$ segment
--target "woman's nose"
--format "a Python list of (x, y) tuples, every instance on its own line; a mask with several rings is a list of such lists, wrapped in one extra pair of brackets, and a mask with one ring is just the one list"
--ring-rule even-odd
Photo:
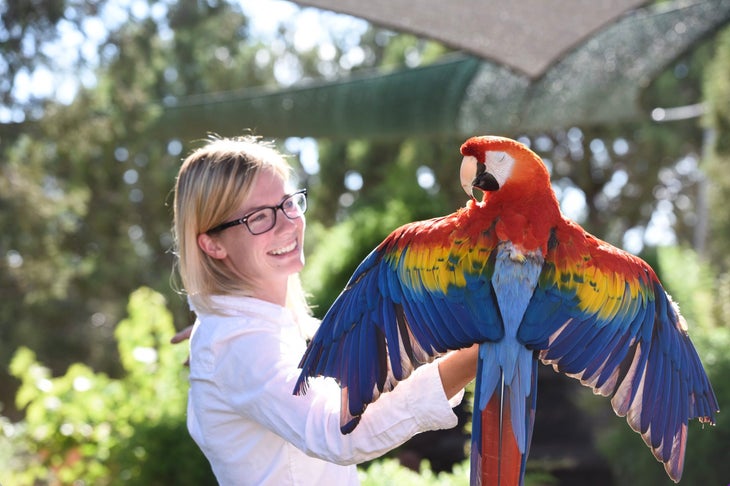
[(289, 229), (292, 227), (296, 227), (300, 218), (291, 219), (286, 216), (283, 211), (278, 216), (276, 220), (276, 225), (275, 223), (276, 228)]

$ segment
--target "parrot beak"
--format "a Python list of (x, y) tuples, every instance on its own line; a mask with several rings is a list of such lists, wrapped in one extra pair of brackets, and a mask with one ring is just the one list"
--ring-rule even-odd
[(473, 190), (476, 188), (484, 192), (491, 191), (495, 191), (499, 189), (499, 184), (495, 177), (490, 173), (486, 171), (486, 167), (483, 163), (479, 163), (474, 156), (465, 156), (460, 167), (460, 179), (461, 185), (465, 192), (474, 199), (478, 199), (474, 195)]
[(483, 171), (477, 175), (473, 182), (473, 186), (480, 189), (485, 192), (490, 191), (496, 191), (500, 189), (499, 183), (495, 177), (489, 172)]
[(473, 193), (473, 182), (477, 173), (477, 166), (478, 162), (474, 156), (464, 156), (460, 169), (460, 181), (463, 189), (471, 198), (476, 199)]

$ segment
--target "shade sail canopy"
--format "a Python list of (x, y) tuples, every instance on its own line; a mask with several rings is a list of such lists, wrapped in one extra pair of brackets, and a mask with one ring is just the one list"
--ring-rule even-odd
[[(606, 24), (610, 9), (603, 4), (621, 4), (626, 8), (642, 2), (590, 0), (543, 1), (539, 0), (481, 0), (480, 5), (489, 5), (494, 18), (500, 18), (499, 27), (468, 24), (477, 31), (468, 31), (464, 22), (463, 38), (472, 37), (472, 46), (431, 65), (393, 72), (374, 71), (331, 82), (310, 82), (282, 90), (266, 90), (247, 86), (235, 91), (182, 97), (152, 107), (162, 113), (154, 130), (161, 136), (187, 140), (203, 138), (208, 132), (234, 136), (249, 130), (268, 137), (308, 136), (322, 138), (401, 138), (409, 136), (447, 135), (468, 136), (481, 133), (516, 134), (562, 127), (615, 123), (647, 116), (637, 104), (643, 90), (657, 74), (697, 43), (730, 21), (730, 0), (704, 0), (668, 2), (614, 14), (614, 20)], [(517, 66), (473, 53), (487, 31), (496, 36), (510, 21), (505, 20), (507, 12), (536, 11), (544, 2), (563, 12), (564, 5), (594, 7), (604, 12), (604, 25), (569, 49), (565, 43), (557, 58), (535, 54), (547, 69), (534, 78), (536, 70)], [(418, 26), (414, 19), (427, 15), (432, 29), (437, 17), (446, 18), (453, 7), (457, 13), (466, 5), (473, 7), (476, 0), (454, 2), (419, 0), (425, 4), (439, 4), (438, 17), (432, 11), (408, 14), (398, 21), (409, 24), (408, 31), (428, 33), (428, 29)], [(515, 44), (524, 44), (523, 36), (530, 39), (537, 54), (552, 37), (564, 35), (557, 30), (534, 37), (532, 32), (517, 30), (508, 35)], [(391, 7), (403, 9), (402, 0), (374, 0), (361, 3), (374, 12), (362, 15), (370, 19)], [(0, 125), (0, 135), (12, 137), (30, 128), (29, 123)], [(349, 0), (316, 1), (340, 12), (357, 3)], [(548, 12), (543, 25), (555, 25)], [(576, 16), (562, 28), (579, 21)], [(314, 1), (297, 2), (314, 6)], [(531, 28), (544, 29), (526, 22)]]
[(199, 138), (208, 131), (233, 136), (249, 128), (266, 137), (308, 136), (334, 138), (391, 138), (431, 134), (469, 136), (478, 133), (513, 133), (544, 130), (562, 126), (601, 124), (636, 119), (644, 115), (637, 106), (640, 93), (657, 74), (693, 45), (727, 23), (730, 18), (730, 0), (707, 0), (695, 2), (670, 3), (634, 10), (598, 32), (557, 61), (537, 80), (506, 66), (461, 53), (424, 67), (387, 73), (374, 72), (329, 83), (312, 83), (278, 91), (263, 91), (252, 89), (181, 99), (164, 107), (160, 128), (163, 133), (185, 139)]
[(349, 14), (397, 31), (406, 32), (440, 41), (449, 46), (511, 68), (531, 78), (536, 78), (543, 74), (553, 63), (601, 28), (613, 22), (630, 10), (644, 4), (647, 0), (464, 0), (454, 1), (432, 0), (370, 0), (293, 0), (299, 4)]

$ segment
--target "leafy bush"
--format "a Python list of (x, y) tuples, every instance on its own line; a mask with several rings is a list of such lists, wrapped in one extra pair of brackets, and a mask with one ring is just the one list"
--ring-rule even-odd
[[(362, 486), (466, 486), (470, 484), (470, 464), (468, 459), (454, 465), (452, 472), (442, 472), (434, 473), (428, 461), (422, 461), (418, 472), (414, 471), (403, 466), (396, 459), (388, 458), (375, 461), (359, 469), (359, 475)], [(525, 479), (525, 486), (551, 486), (557, 484), (557, 480), (544, 472), (527, 472)]]
[(372, 462), (367, 466), (359, 469), (361, 486), (465, 486), (469, 484), (469, 461), (455, 465), (452, 473), (441, 472), (437, 474), (433, 472), (428, 461), (423, 461), (420, 465), (420, 471), (416, 472), (403, 466), (395, 459), (390, 458)]
[(13, 452), (8, 468), (0, 472), (0, 482), (7, 484), (86, 484), (104, 485), (125, 484), (215, 484), (207, 461), (187, 433), (185, 419), (187, 388), (187, 372), (182, 364), (187, 352), (186, 346), (169, 346), (169, 338), (175, 333), (171, 316), (161, 295), (147, 288), (140, 288), (130, 296), (127, 318), (119, 323), (115, 331), (123, 374), (119, 379), (95, 372), (86, 365), (78, 363), (71, 365), (64, 376), (52, 377), (49, 369), (36, 361), (35, 353), (23, 347), (14, 354), (9, 371), (22, 382), (16, 397), (17, 407), (25, 409), (25, 422), (18, 424), (3, 423), (4, 443), (11, 444)]

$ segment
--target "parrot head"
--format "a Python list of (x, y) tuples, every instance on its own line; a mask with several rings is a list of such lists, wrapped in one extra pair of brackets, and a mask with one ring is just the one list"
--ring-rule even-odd
[(493, 136), (480, 136), (471, 138), (462, 144), (461, 151), (463, 158), (460, 170), (460, 176), (461, 184), (466, 193), (472, 197), (474, 189), (478, 189), (484, 193), (500, 191), (504, 191), (509, 188), (523, 191), (537, 187), (550, 187), (550, 178), (547, 169), (538, 155), (521, 143), (508, 138)]

